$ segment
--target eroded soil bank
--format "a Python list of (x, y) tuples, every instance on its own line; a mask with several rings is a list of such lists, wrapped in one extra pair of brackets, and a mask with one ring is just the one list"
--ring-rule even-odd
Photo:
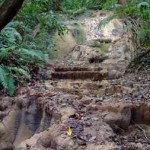
[[(18, 92), (18, 96), (14, 98), (10, 98), (6, 97), (2, 98), (0, 106), (1, 111), (0, 115), (3, 120), (0, 125), (0, 150), (9, 149), (24, 149), (26, 150), (31, 149), (41, 150), (50, 149), (59, 150), (63, 149), (70, 150), (89, 150), (93, 149), (96, 150), (103, 149), (114, 150), (129, 149), (150, 150), (150, 105), (149, 101), (150, 97), (150, 76), (148, 72), (147, 73), (129, 74), (126, 75), (122, 78), (114, 80), (104, 80), (100, 81), (84, 80), (47, 80), (47, 81), (29, 84), (28, 87), (21, 88)], [(67, 135), (68, 127), (72, 132), (71, 136)]]

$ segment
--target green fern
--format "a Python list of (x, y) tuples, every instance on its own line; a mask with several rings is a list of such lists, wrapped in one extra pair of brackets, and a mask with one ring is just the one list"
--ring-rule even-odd
[(13, 77), (11, 77), (6, 69), (2, 66), (0, 66), (0, 82), (3, 87), (8, 93), (11, 97), (12, 96), (14, 95), (15, 88), (14, 84), (14, 80)]
[(23, 57), (27, 57), (26, 56), (31, 59), (31, 58), (35, 59), (33, 58), (40, 60), (48, 61), (48, 55), (42, 53), (42, 52), (35, 50), (30, 50), (22, 48), (18, 50), (17, 49), (16, 53), (21, 56)]
[(30, 79), (31, 77), (29, 73), (27, 73), (29, 72), (21, 68), (15, 67), (9, 67), (8, 65), (7, 70), (8, 68), (9, 72), (14, 73), (18, 76), (21, 77), (19, 76), (24, 76), (26, 78)]
[(0, 67), (0, 81), (2, 85), (6, 90), (7, 88), (7, 73), (5, 69), (1, 66)]
[(0, 54), (0, 62), (4, 59), (8, 57), (10, 53), (11, 52), (13, 52), (11, 51), (15, 49), (15, 46), (11, 46), (13, 47), (3, 48), (1, 49)]
[[(36, 43), (32, 38), (28, 39), (26, 35), (25, 40), (23, 36), (22, 38), (20, 34), (14, 27), (14, 23), (10, 23), (0, 34), (0, 79), (0, 83), (5, 91), (11, 96), (14, 96), (15, 90), (15, 83), (19, 82), (23, 83), (27, 79), (31, 79), (30, 70), (31, 72), (33, 67), (39, 67), (48, 61), (48, 53), (45, 51), (40, 51), (45, 48), (43, 44), (42, 47), (39, 46), (42, 46), (40, 45), (36, 44)], [(40, 47), (40, 48), (40, 49), (37, 48)]]
[(14, 78), (10, 76), (7, 76), (7, 89), (6, 89), (8, 93), (9, 96), (14, 96), (15, 92), (15, 83), (14, 85), (15, 81)]
[(105, 18), (101, 21), (99, 23), (98, 27), (101, 28), (107, 24), (113, 19), (117, 17), (117, 15), (115, 14), (113, 14)]
[[(25, 70), (21, 68), (17, 67), (4, 66), (0, 66), (0, 83), (3, 87), (5, 91), (8, 91), (6, 92), (10, 95), (8, 96), (14, 96), (15, 89), (15, 85), (14, 85), (16, 78), (17, 77), (22, 80), (23, 80), (23, 76), (24, 78), (28, 78), (29, 79), (30, 78), (30, 74)], [(19, 82), (21, 82), (20, 80)]]

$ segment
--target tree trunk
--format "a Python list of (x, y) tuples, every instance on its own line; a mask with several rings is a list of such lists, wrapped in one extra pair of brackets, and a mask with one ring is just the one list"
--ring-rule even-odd
[(24, 1), (25, 0), (5, 0), (1, 6), (0, 7), (0, 31), (12, 20), (14, 16), (16, 16), (17, 13), (21, 7)]

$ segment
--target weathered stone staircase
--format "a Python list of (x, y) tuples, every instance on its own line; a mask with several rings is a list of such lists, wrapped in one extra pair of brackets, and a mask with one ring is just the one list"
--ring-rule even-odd
[(108, 74), (108, 72), (99, 67), (95, 68), (85, 67), (63, 67), (59, 66), (61, 67), (54, 67), (54, 71), (51, 74), (51, 78), (54, 79), (74, 79), (72, 80), (79, 79), (84, 80), (88, 79), (97, 80), (102, 80), (106, 78)]
[[(18, 94), (11, 102), (15, 104), (13, 108), (9, 97), (5, 106), (10, 111), (3, 120), (3, 124), (0, 124), (0, 150), (83, 150), (126, 150), (135, 149), (144, 150), (143, 146), (148, 148), (146, 150), (150, 149), (149, 145), (150, 133), (149, 128), (145, 130), (141, 128), (140, 124), (150, 125), (150, 109), (148, 85), (149, 87), (148, 77), (138, 74), (134, 79), (134, 75), (130, 75), (121, 79), (122, 78), (116, 79), (116, 72), (123, 74), (130, 61), (130, 52), (127, 41), (123, 39), (122, 26), (118, 20), (114, 20), (107, 28), (103, 30), (106, 39), (105, 40), (101, 34), (101, 30), (97, 29), (97, 24), (101, 16), (98, 12), (96, 18), (87, 18), (81, 22), (87, 35), (86, 42), (76, 46), (69, 54), (67, 52), (68, 57), (62, 59), (63, 63), (57, 57), (55, 61), (60, 61), (58, 62), (53, 62), (48, 69), (49, 80), (32, 83), (27, 87), (18, 89)], [(137, 141), (134, 138), (132, 143), (130, 139), (131, 126), (133, 131), (132, 130), (133, 135), (137, 126), (143, 134), (141, 139), (139, 138), (141, 145), (137, 145)], [(67, 127), (71, 127), (72, 135), (67, 134)], [(103, 51), (105, 52), (108, 57), (103, 57)], [(113, 35), (118, 29), (119, 34)], [(112, 78), (117, 80), (107, 80)], [(117, 132), (123, 133), (118, 135)], [(122, 29), (116, 28), (120, 26)], [(4, 104), (0, 102), (0, 106)], [(2, 110), (0, 109), (0, 115)], [(68, 41), (67, 46), (70, 41)]]

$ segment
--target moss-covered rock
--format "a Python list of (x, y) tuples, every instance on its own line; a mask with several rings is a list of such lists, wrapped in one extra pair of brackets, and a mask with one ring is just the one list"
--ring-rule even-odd
[(70, 30), (78, 45), (79, 44), (83, 44), (85, 41), (86, 37), (86, 33), (85, 33), (83, 28), (81, 24), (77, 23), (74, 23), (70, 28)]
[(55, 56), (55, 57), (60, 58), (66, 57), (64, 56), (71, 51), (76, 45), (77, 44), (76, 40), (70, 31), (69, 31), (62, 36), (60, 36), (56, 33), (53, 38), (54, 38), (55, 46), (55, 51), (56, 49)]
[(101, 52), (107, 52), (111, 44), (111, 43), (102, 42), (97, 40), (89, 40), (91, 41), (87, 41), (86, 44), (87, 45), (94, 48), (95, 49), (99, 50)]

